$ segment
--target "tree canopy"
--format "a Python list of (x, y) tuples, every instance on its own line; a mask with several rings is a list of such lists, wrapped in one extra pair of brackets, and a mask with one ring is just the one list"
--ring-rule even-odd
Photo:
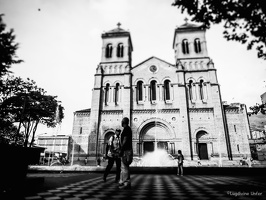
[(266, 115), (266, 103), (262, 104), (264, 103), (260, 104), (257, 104), (254, 106), (249, 107), (249, 108), (251, 111), (250, 115), (253, 114), (258, 114), (259, 112), (265, 115)]
[(261, 0), (175, 0), (172, 5), (181, 8), (181, 13), (187, 12), (187, 14), (191, 16), (193, 21), (203, 23), (204, 28), (209, 28), (213, 25), (222, 23), (224, 27), (224, 31), (223, 34), (226, 39), (235, 41), (240, 42), (247, 45), (248, 50), (254, 48), (256, 49), (258, 58), (266, 59), (266, 7), (264, 4), (265, 2)]
[(22, 62), (22, 60), (18, 59), (16, 55), (16, 51), (18, 48), (18, 43), (15, 42), (15, 38), (14, 31), (12, 28), (10, 31), (6, 31), (6, 23), (5, 25), (2, 18), (3, 14), (0, 14), (0, 78), (10, 72), (9, 70), (13, 64), (17, 64)]
[(38, 87), (34, 81), (29, 79), (25, 81), (19, 77), (9, 76), (3, 83), (4, 89), (0, 96), (2, 97), (2, 102), (0, 105), (0, 109), (1, 113), (0, 118), (2, 122), (17, 124), (18, 127), (17, 132), (17, 137), (12, 137), (16, 139), (19, 137), (23, 137), (24, 146), (31, 146), (34, 141), (34, 137), (39, 123), (46, 125), (49, 127), (54, 127), (61, 122), (64, 116), (63, 112), (64, 108), (61, 106), (59, 101), (57, 101), (56, 96), (46, 95), (46, 91), (43, 89)]
[(2, 18), (3, 14), (0, 14), (0, 128), (0, 143), (16, 144), (26, 146), (32, 146), (37, 128), (40, 123), (48, 126), (49, 127), (54, 127), (61, 122), (64, 117), (63, 111), (64, 109), (61, 105), (56, 96), (47, 95), (45, 90), (37, 86), (36, 82), (30, 79), (24, 80), (20, 77), (10, 76), (11, 72), (10, 69), (13, 64), (17, 64), (22, 62), (22, 60), (18, 59), (16, 55), (16, 51), (18, 48), (18, 43), (15, 43), (15, 37), (13, 29), (9, 31), (5, 30), (6, 26), (3, 22)]

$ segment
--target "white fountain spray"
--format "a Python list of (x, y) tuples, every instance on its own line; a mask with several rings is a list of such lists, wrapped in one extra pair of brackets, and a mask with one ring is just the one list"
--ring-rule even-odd
[(158, 133), (158, 129), (159, 111), (158, 103), (154, 114), (154, 125), (155, 123), (154, 132), (154, 151), (152, 152), (148, 152), (138, 161), (137, 162), (139, 163), (134, 163), (132, 164), (136, 166), (151, 167), (155, 167), (174, 166), (176, 165), (176, 161), (168, 154), (166, 150), (162, 149), (158, 149), (158, 137), (160, 133)]
[[(56, 143), (56, 142), (58, 134), (61, 130), (60, 115), (59, 110), (59, 106), (56, 107), (55, 119), (57, 124), (56, 127), (54, 135), (52, 152), (53, 152), (52, 155), (52, 160), (50, 164), (50, 165), (52, 164), (54, 160), (53, 161), (56, 151), (56, 147), (55, 149)], [(49, 161), (50, 159), (50, 152), (49, 154)], [(58, 152), (58, 149), (57, 150)]]

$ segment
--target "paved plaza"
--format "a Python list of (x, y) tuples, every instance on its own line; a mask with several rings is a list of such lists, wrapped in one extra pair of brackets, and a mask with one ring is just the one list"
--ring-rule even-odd
[(31, 200), (79, 200), (92, 199), (96, 200), (109, 199), (134, 199), (138, 200), (145, 199), (214, 199), (266, 199), (266, 190), (265, 177), (259, 176), (245, 177), (247, 176), (239, 176), (203, 175), (195, 175), (179, 176), (172, 174), (131, 174), (132, 185), (131, 189), (124, 190), (118, 189), (118, 185), (114, 181), (114, 174), (109, 175), (106, 182), (103, 182), (102, 177), (102, 173), (47, 173), (45, 174), (37, 173), (35, 174), (29, 174), (27, 178), (40, 178), (44, 177), (44, 181), (41, 188), (37, 184), (34, 189), (39, 188), (35, 191), (27, 188), (22, 199)]

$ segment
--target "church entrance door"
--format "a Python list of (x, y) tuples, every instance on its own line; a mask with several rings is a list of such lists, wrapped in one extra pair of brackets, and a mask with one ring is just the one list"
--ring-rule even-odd
[(154, 142), (144, 142), (144, 154), (148, 152), (153, 152), (154, 150)]
[(167, 151), (168, 149), (168, 143), (166, 142), (161, 141), (157, 143), (157, 147), (158, 149), (162, 149)]
[(201, 160), (208, 159), (208, 158), (207, 143), (199, 143), (198, 146), (199, 153), (199, 157)]
[(160, 121), (160, 118), (157, 122), (153, 119), (152, 118), (149, 122), (142, 126), (140, 130), (139, 141), (140, 144), (139, 155), (142, 156), (146, 153), (155, 151), (157, 149), (163, 149), (167, 151), (168, 151), (168, 144), (173, 137), (171, 131), (166, 124)]

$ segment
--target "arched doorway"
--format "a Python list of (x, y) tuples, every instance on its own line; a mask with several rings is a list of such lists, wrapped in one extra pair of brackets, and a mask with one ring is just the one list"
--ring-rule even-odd
[(172, 151), (173, 146), (168, 144), (173, 138), (172, 132), (167, 125), (163, 122), (156, 119), (152, 120), (151, 120), (144, 125), (142, 127), (140, 131), (139, 140), (140, 140), (139, 145), (140, 143), (139, 151), (139, 155), (142, 155), (148, 152), (152, 152), (156, 149), (163, 149), (167, 151)]
[(205, 160), (209, 159), (208, 152), (208, 138), (207, 140), (208, 133), (205, 131), (199, 131), (196, 136), (197, 148), (197, 152), (200, 160)]

